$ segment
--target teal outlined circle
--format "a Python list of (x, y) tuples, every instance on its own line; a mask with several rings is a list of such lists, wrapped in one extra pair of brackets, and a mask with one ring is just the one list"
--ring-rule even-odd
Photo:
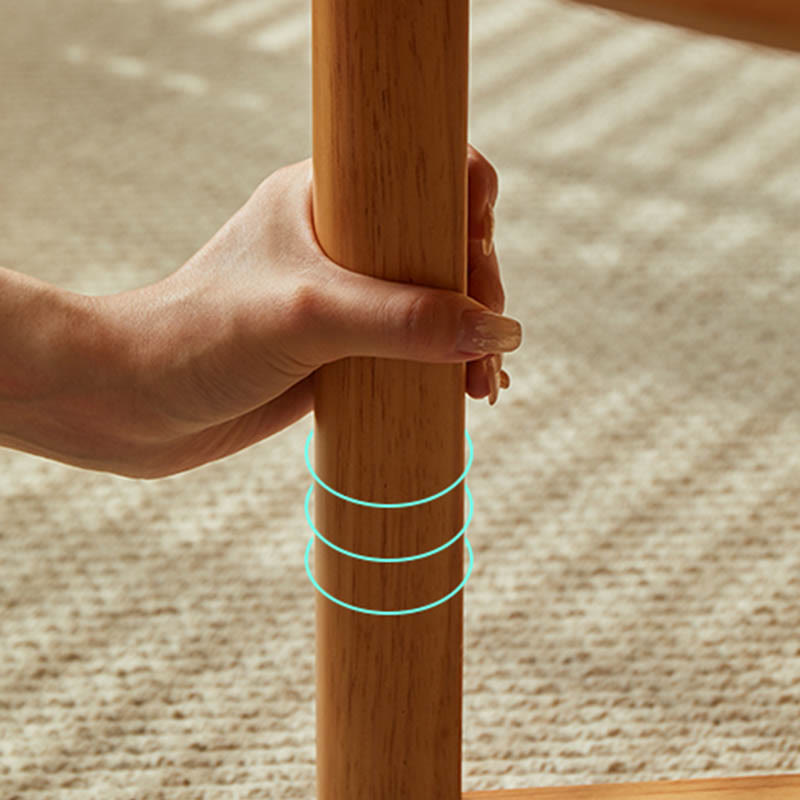
[(474, 554), (469, 539), (465, 537), (465, 542), (469, 555), (469, 567), (464, 578), (456, 588), (444, 597), (439, 600), (429, 604), (415, 608), (396, 611), (386, 611), (363, 608), (346, 603), (334, 597), (321, 588), (314, 578), (309, 565), (309, 557), (314, 537), (313, 533), (306, 548), (304, 561), (307, 574), (315, 587), (320, 593), (335, 603), (345, 608), (366, 614), (389, 616), (397, 616), (417, 613), (437, 606), (445, 602), (459, 592), (466, 584), (474, 566)]
[(465, 434), (469, 450), (468, 462), (464, 471), (454, 483), (436, 494), (419, 500), (399, 503), (381, 503), (365, 501), (353, 498), (343, 494), (325, 484), (316, 474), (310, 462), (309, 453), (310, 444), (313, 433), (313, 427), (306, 440), (305, 451), (305, 458), (306, 464), (314, 480), (330, 493), (352, 503), (370, 507), (387, 508), (393, 508), (408, 507), (432, 501), (452, 490), (456, 486), (465, 479), (473, 463), (474, 451), (471, 439), (466, 429)]
[(369, 561), (380, 562), (403, 562), (426, 558), (431, 556), (453, 544), (461, 535), (465, 533), (472, 519), (474, 511), (474, 505), (472, 495), (467, 484), (464, 485), (469, 507), (468, 517), (464, 525), (453, 538), (444, 544), (434, 549), (421, 554), (407, 557), (386, 558), (372, 557), (362, 555), (349, 551), (334, 544), (328, 540), (316, 529), (311, 517), (309, 509), (310, 501), (314, 486), (312, 482), (307, 493), (304, 507), (306, 518), (315, 535), (331, 548), (353, 558)]

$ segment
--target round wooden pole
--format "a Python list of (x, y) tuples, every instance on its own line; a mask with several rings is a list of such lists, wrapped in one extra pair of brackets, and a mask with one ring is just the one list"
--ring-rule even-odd
[[(467, 285), (467, 141), (469, 0), (312, 0), (313, 145), (313, 217), (318, 240), (329, 257), (346, 268), (385, 279), (465, 292)], [(438, 606), (410, 615), (376, 615), (348, 609), (316, 593), (317, 800), (461, 800), (463, 591)], [(315, 375), (314, 467), (321, 480), (345, 496), (377, 503), (401, 503), (429, 497), (455, 482), (465, 467), (465, 364), (438, 365), (354, 356), (323, 366)], [(354, 553), (384, 559), (422, 554), (449, 541), (464, 524), (464, 481), (434, 501), (403, 508), (373, 508), (352, 503), (314, 485), (315, 528), (335, 545)], [(368, 610), (399, 611), (434, 603), (458, 587), (464, 576), (464, 536), (429, 558), (393, 563), (360, 560), (343, 554), (315, 538), (313, 568), (319, 586), (341, 602)]]

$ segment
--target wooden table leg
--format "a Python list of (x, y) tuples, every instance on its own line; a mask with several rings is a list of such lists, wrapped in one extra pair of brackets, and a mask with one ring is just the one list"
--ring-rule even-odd
[[(468, 36), (469, 0), (312, 0), (313, 139), (313, 214), (318, 241), (331, 259), (354, 271), (396, 281), (466, 292)], [(317, 593), (316, 629), (317, 796), (319, 800), (461, 800), (463, 592), (445, 602), (416, 614), (380, 615), (351, 610)], [(427, 497), (452, 484), (465, 468), (465, 364), (438, 365), (354, 356), (322, 367), (315, 376), (314, 464), (319, 479), (348, 497), (379, 503), (403, 503)], [(432, 502), (397, 508), (372, 508), (350, 502), (314, 485), (315, 528), (335, 545), (353, 553), (384, 559), (423, 554), (449, 541), (464, 524), (464, 482)], [(315, 538), (313, 565), (316, 581), (331, 597), (364, 610), (401, 611), (428, 605), (448, 595), (464, 577), (464, 537), (429, 558), (395, 563), (366, 562), (341, 553)]]

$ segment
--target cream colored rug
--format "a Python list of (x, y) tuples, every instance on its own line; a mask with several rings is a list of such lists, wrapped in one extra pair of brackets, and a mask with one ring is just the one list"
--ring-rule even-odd
[[(513, 384), (496, 405), (468, 400), (468, 427), (476, 448), (470, 484), (477, 505), (470, 533), (477, 561), (465, 594), (464, 790), (799, 771), (800, 756), (800, 58), (540, 0), (474, 0), (470, 141), (493, 161), (501, 176), (496, 239), (512, 315), (525, 324), (524, 347), (505, 359)], [(84, 471), (7, 449), (0, 454), (0, 798), (146, 798), (314, 798), (314, 590), (304, 573), (306, 471), (302, 455), (312, 417), (235, 457), (172, 478), (144, 482)], [(211, 237), (270, 172), (311, 155), (309, 5), (295, 0), (0, 0), (0, 264), (88, 294), (112, 293), (154, 281), (176, 269)]]

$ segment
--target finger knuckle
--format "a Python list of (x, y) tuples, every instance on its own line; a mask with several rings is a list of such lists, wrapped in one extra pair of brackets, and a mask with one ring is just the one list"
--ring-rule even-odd
[(498, 313), (504, 313), (506, 305), (506, 296), (505, 292), (502, 287), (498, 287), (496, 294), (495, 304), (498, 310)]
[(489, 166), (490, 173), (490, 199), (493, 206), (496, 204), (499, 192), (499, 174), (495, 167), (491, 163), (487, 162)]
[(480, 175), (488, 189), (489, 201), (493, 207), (496, 203), (499, 192), (499, 173), (492, 163), (484, 156), (479, 152), (470, 147), (468, 151), (468, 170), (476, 176)]

